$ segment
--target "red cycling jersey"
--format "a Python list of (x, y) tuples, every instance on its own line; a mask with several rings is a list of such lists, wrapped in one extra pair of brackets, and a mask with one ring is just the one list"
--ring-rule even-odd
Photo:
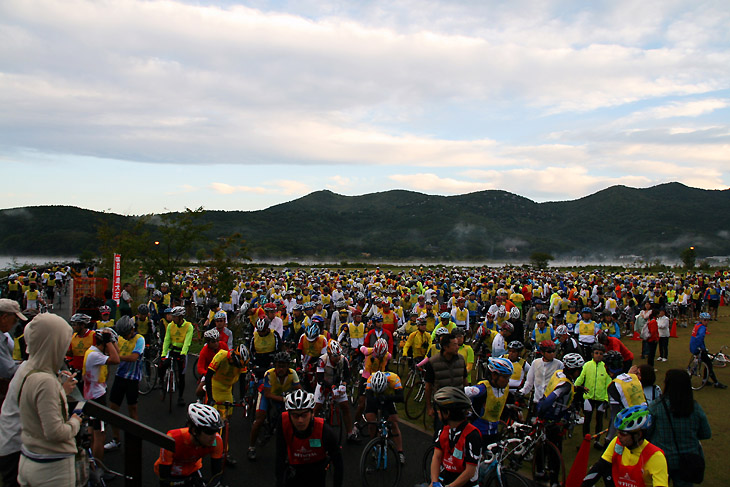
[(215, 440), (212, 447), (206, 447), (197, 445), (188, 428), (182, 428), (168, 431), (167, 435), (171, 437), (175, 440), (175, 452), (164, 449), (160, 449), (160, 456), (154, 464), (154, 470), (159, 476), (159, 465), (171, 465), (171, 475), (178, 477), (188, 476), (202, 468), (202, 458), (209, 455), (214, 459), (218, 459), (222, 458), (223, 452), (223, 444), (220, 435), (216, 434)]

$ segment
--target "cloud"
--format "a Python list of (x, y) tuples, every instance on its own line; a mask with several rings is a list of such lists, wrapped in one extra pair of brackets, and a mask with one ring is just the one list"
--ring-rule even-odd
[(211, 183), (209, 187), (215, 192), (221, 194), (228, 195), (240, 192), (253, 193), (265, 193), (270, 190), (260, 187), (240, 186), (236, 186), (230, 185), (226, 183), (215, 182)]
[(231, 185), (226, 183), (214, 182), (209, 185), (210, 189), (219, 194), (228, 195), (236, 193), (271, 194), (300, 195), (304, 195), (312, 191), (312, 188), (306, 184), (298, 181), (288, 180), (273, 180), (263, 186), (259, 186)]
[(726, 108), (730, 105), (730, 99), (724, 99), (710, 98), (708, 99), (682, 101), (678, 101), (644, 110), (635, 112), (627, 117), (617, 120), (617, 123), (633, 123), (638, 121), (651, 120), (658, 120), (670, 118), (685, 117), (696, 117)]
[(431, 173), (418, 173), (416, 174), (394, 174), (389, 176), (389, 179), (397, 182), (407, 188), (418, 191), (442, 194), (457, 194), (469, 192), (473, 192), (492, 188), (493, 186), (483, 182), (473, 182), (441, 177)]

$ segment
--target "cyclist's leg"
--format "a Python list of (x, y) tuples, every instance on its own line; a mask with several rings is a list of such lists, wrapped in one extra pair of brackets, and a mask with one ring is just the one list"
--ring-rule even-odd
[(341, 391), (338, 389), (333, 390), (333, 398), (336, 404), (340, 409), (342, 413), (342, 417), (345, 429), (348, 435), (354, 433), (354, 429), (349, 404), (349, 400), (346, 391)]
[(714, 383), (718, 382), (716, 375), (715, 375), (713, 366), (712, 359), (709, 355), (706, 350), (701, 350), (701, 359), (707, 366), (710, 380)]
[(187, 355), (181, 355), (175, 359), (176, 364), (177, 368), (177, 377), (178, 397), (182, 399), (185, 387), (185, 375), (187, 359)]
[(384, 414), (387, 414), (388, 419), (391, 423), (392, 439), (395, 445), (398, 452), (403, 452), (403, 443), (401, 433), (399, 426), (399, 419), (395, 406), (391, 401), (384, 406)]
[(322, 389), (322, 385), (318, 383), (315, 388), (314, 396), (315, 404), (313, 412), (315, 416), (321, 413), (323, 407), (324, 399), (324, 395)]
[(251, 461), (255, 459), (255, 453), (252, 455), (250, 452), (253, 451), (255, 452), (256, 442), (258, 438), (259, 431), (261, 426), (265, 420), (269, 405), (269, 403), (262, 392), (259, 396), (255, 414), (255, 418), (250, 433), (249, 454), (248, 457)]

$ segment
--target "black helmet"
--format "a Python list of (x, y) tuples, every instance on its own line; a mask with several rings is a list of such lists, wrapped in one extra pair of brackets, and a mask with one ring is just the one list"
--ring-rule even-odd
[(609, 372), (620, 373), (623, 369), (623, 358), (619, 352), (614, 350), (611, 350), (606, 353), (604, 357), (604, 362)]
[(451, 409), (458, 410), (471, 408), (471, 402), (461, 388), (450, 386), (446, 386), (437, 391), (434, 396), (434, 400), (437, 406), (441, 409), (447, 410)]

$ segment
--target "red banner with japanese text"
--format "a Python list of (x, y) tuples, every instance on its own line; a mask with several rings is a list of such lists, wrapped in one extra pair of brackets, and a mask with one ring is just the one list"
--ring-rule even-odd
[(121, 254), (114, 254), (113, 275), (113, 282), (112, 297), (119, 305), (121, 293)]

